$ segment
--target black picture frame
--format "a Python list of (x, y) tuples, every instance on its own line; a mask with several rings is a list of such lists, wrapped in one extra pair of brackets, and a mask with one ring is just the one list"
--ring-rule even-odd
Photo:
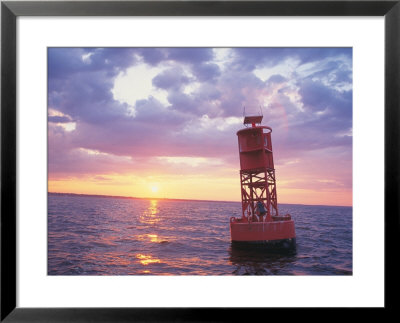
[(17, 39), (16, 20), (18, 16), (384, 16), (385, 22), (385, 173), (385, 305), (384, 310), (394, 309), (396, 305), (395, 289), (398, 285), (398, 274), (394, 273), (399, 233), (399, 211), (400, 151), (399, 146), (400, 102), (400, 1), (267, 1), (85, 1), (40, 1), (2, 1), (1, 6), (1, 296), (1, 322), (82, 322), (93, 321), (106, 322), (151, 321), (155, 322), (224, 321), (235, 321), (244, 316), (256, 318), (266, 314), (267, 309), (195, 308), (24, 308), (16, 307), (17, 292), (16, 287), (16, 202), (17, 177), (16, 168), (16, 103), (16, 43)]

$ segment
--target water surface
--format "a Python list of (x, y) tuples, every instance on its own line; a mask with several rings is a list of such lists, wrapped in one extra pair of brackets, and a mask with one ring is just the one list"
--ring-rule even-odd
[(222, 202), (132, 199), (72, 195), (48, 194), (48, 275), (55, 275), (352, 275), (352, 207), (289, 205), (283, 204), (279, 205), (280, 213), (290, 213), (295, 222), (297, 241), (296, 252), (280, 252), (258, 248), (245, 248), (232, 245), (230, 240), (229, 221), (231, 216), (240, 217), (241, 204), (237, 202)]

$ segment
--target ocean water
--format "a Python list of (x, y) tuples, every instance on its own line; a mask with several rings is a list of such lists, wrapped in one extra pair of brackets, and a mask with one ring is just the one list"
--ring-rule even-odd
[(231, 216), (240, 217), (240, 202), (223, 202), (133, 199), (55, 194), (48, 194), (48, 275), (55, 275), (352, 275), (352, 207), (293, 205), (279, 204), (280, 213), (290, 213), (295, 222), (296, 236), (296, 251), (279, 251), (256, 247), (244, 247), (232, 245), (230, 240), (229, 221)]

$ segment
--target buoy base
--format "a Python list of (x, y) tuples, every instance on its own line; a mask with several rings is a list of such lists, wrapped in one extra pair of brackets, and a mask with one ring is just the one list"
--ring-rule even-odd
[(230, 228), (231, 238), (232, 242), (242, 242), (265, 243), (276, 243), (281, 240), (294, 239), (296, 238), (294, 222), (293, 220), (276, 221), (262, 222), (249, 222), (244, 219), (231, 218), (230, 224)]
[(232, 246), (237, 247), (250, 248), (263, 248), (277, 250), (296, 250), (296, 238), (288, 238), (290, 239), (273, 240), (269, 241), (265, 240), (253, 241), (232, 241)]

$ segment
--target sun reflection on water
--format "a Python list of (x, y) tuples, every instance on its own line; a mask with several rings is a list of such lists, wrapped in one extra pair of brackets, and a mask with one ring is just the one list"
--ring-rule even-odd
[(142, 234), (137, 236), (137, 239), (141, 241), (147, 241), (155, 243), (164, 243), (168, 242), (165, 238), (161, 238), (159, 235), (155, 234)]
[(156, 200), (150, 200), (150, 205), (143, 213), (140, 217), (140, 220), (142, 223), (151, 224), (159, 223), (160, 219), (158, 216), (159, 212), (158, 207), (158, 201)]
[(146, 266), (153, 263), (161, 263), (161, 260), (156, 258), (153, 258), (151, 255), (137, 254), (136, 257), (142, 265)]
[(159, 242), (160, 240), (156, 234), (149, 234), (147, 235), (151, 242)]

